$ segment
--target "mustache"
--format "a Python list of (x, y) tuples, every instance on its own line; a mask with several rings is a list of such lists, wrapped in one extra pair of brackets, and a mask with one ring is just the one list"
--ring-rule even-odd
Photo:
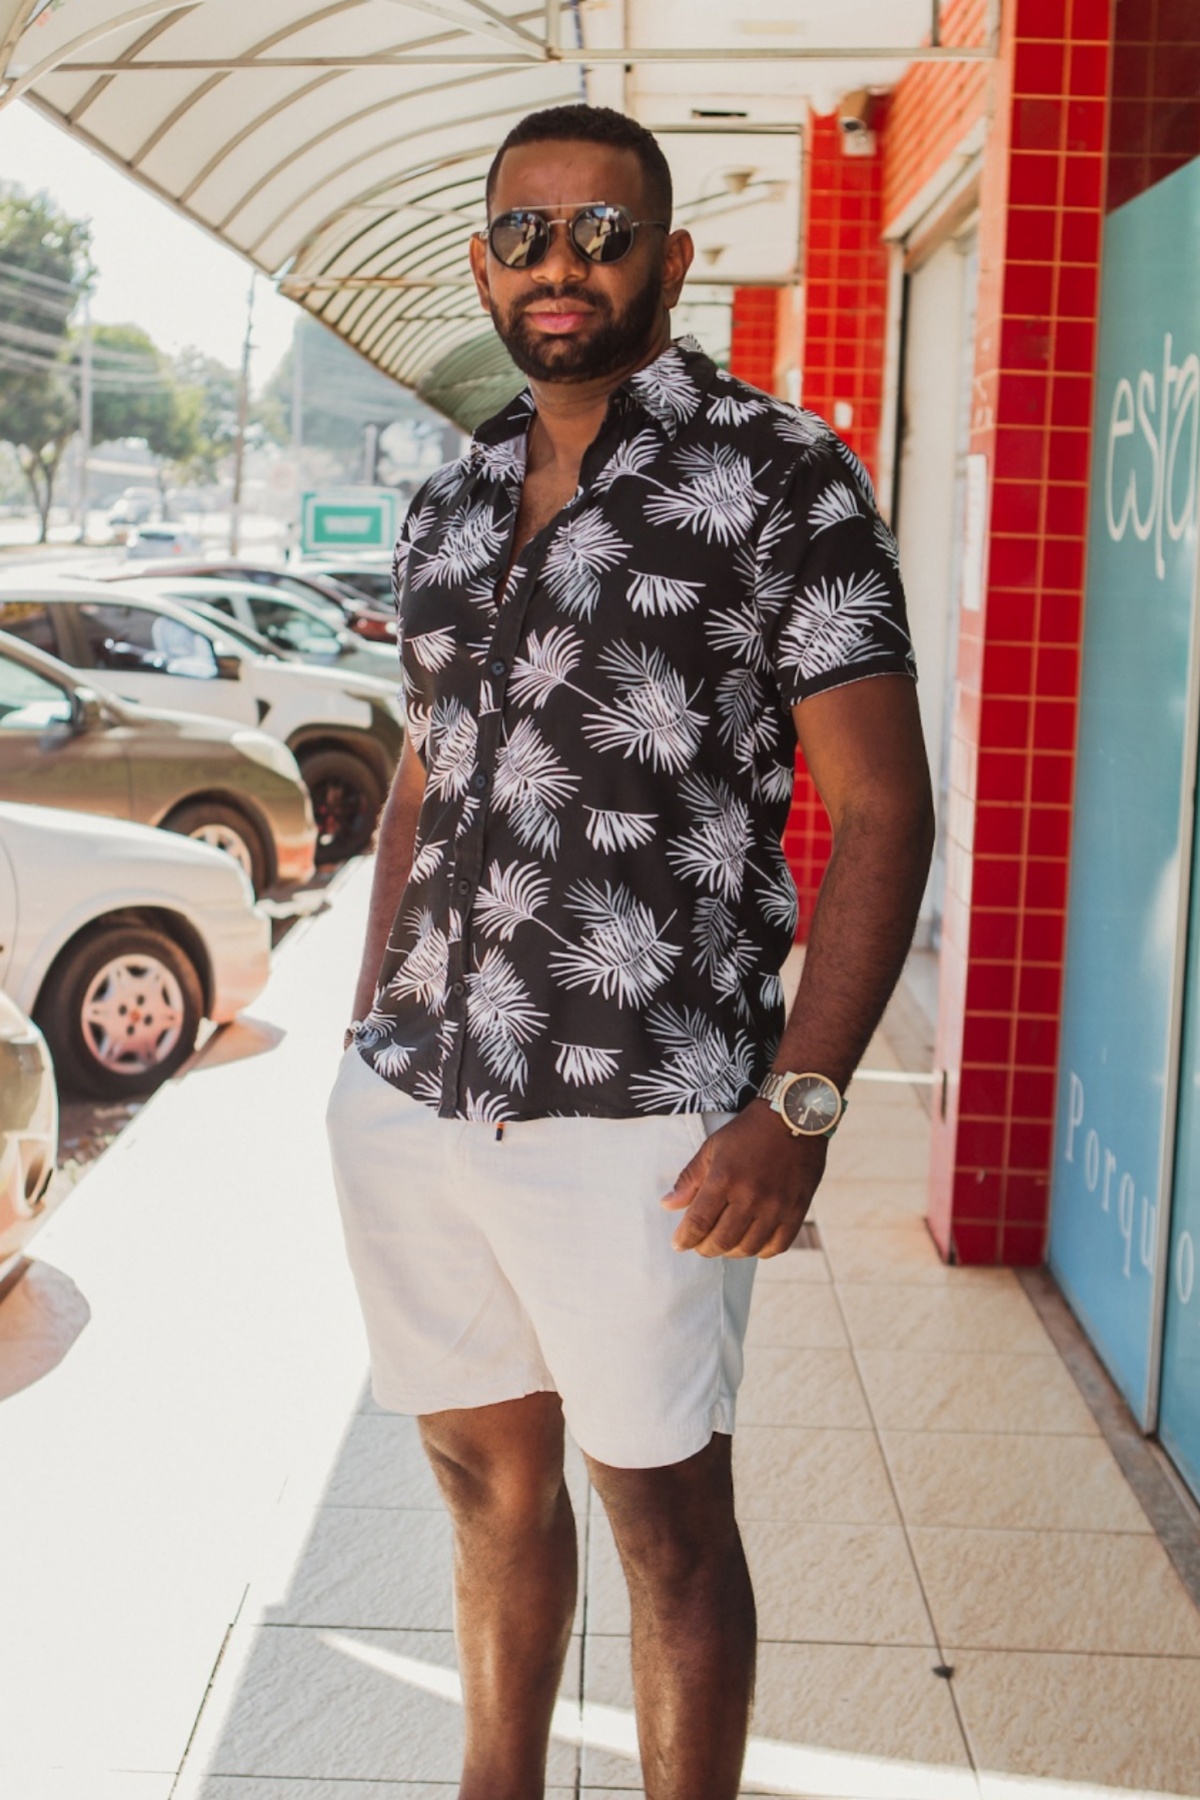
[(512, 316), (518, 316), (528, 310), (532, 305), (552, 301), (565, 301), (582, 304), (590, 310), (607, 317), (612, 311), (606, 296), (586, 293), (582, 287), (570, 284), (560, 284), (552, 287), (544, 287), (514, 301), (511, 311)]

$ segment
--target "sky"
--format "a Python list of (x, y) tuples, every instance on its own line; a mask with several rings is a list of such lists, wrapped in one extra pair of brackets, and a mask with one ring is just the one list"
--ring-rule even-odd
[[(0, 180), (15, 182), (31, 191), (47, 191), (67, 215), (91, 220), (98, 277), (92, 300), (93, 320), (104, 323), (134, 323), (145, 329), (159, 347), (170, 354), (192, 345), (234, 367), (240, 363), (251, 274), (250, 265), (20, 101), (0, 112)], [(289, 346), (298, 309), (260, 276), (256, 284), (252, 386), (261, 387)]]

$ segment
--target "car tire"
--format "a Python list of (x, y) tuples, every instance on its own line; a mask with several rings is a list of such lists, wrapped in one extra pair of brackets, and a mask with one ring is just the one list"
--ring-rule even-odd
[(370, 765), (351, 752), (338, 749), (318, 749), (306, 755), (302, 751), (297, 755), (301, 774), (309, 790), (318, 832), (316, 859), (317, 865), (340, 862), (366, 848), (373, 834), (384, 797), (381, 785)]
[(267, 855), (259, 831), (235, 808), (216, 802), (195, 801), (180, 807), (163, 822), (162, 828), (217, 848), (232, 856), (249, 877), (256, 896), (262, 892), (267, 880)]
[(201, 982), (191, 960), (169, 936), (149, 926), (114, 924), (94, 929), (75, 941), (59, 958), (38, 999), (34, 1016), (49, 1044), (61, 1088), (87, 1097), (110, 1099), (148, 1095), (174, 1074), (192, 1053), (203, 1014)]

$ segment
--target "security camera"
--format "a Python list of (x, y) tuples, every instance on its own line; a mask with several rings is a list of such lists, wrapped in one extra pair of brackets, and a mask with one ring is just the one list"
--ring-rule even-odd
[(867, 132), (870, 128), (869, 116), (872, 105), (872, 98), (866, 88), (851, 91), (844, 96), (838, 108), (839, 125), (843, 133), (849, 136)]
[(838, 107), (838, 121), (842, 136), (842, 149), (846, 155), (869, 156), (874, 152), (876, 141), (873, 127), (878, 110), (875, 98), (866, 88), (851, 91), (843, 97)]

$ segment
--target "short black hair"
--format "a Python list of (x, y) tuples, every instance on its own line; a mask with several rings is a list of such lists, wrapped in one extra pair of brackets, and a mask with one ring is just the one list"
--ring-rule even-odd
[(502, 159), (510, 149), (538, 142), (590, 142), (632, 151), (640, 163), (644, 177), (647, 203), (651, 212), (667, 226), (672, 220), (673, 187), (670, 168), (655, 136), (636, 120), (613, 109), (579, 102), (540, 110), (527, 115), (510, 130), (495, 153), (486, 179), (486, 198), (489, 212)]

